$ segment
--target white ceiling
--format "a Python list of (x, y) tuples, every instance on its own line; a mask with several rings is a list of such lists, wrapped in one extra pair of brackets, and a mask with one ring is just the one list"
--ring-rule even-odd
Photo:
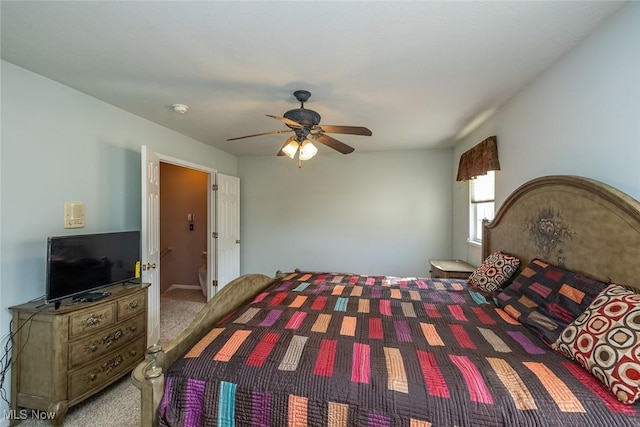
[[(288, 135), (272, 135), (227, 142), (226, 138), (288, 128), (265, 114), (282, 116), (286, 110), (300, 107), (291, 93), (302, 88), (313, 94), (305, 106), (322, 114), (321, 124), (366, 126), (374, 132), (372, 137), (332, 134), (358, 151), (409, 149), (450, 146), (482, 118), (486, 117), (570, 50), (627, 2), (542, 1), (396, 2), (333, 2), (102, 1), (1, 1), (1, 58), (234, 155), (274, 155)], [(170, 106), (178, 102), (191, 107), (186, 116), (174, 113)]]

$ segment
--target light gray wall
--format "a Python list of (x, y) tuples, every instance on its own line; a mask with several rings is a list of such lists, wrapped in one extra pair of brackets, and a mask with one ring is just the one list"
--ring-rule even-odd
[[(0, 338), (8, 333), (10, 315), (7, 307), (26, 302), (45, 293), (46, 236), (140, 229), (141, 182), (140, 146), (144, 144), (161, 153), (213, 168), (230, 175), (237, 175), (237, 157), (208, 146), (7, 62), (1, 61), (2, 112), (0, 180), (1, 188), (0, 231), (1, 235), (0, 256)], [(63, 228), (63, 205), (64, 201), (83, 201), (86, 207), (86, 228), (68, 231)], [(0, 415), (5, 408), (0, 403)]]
[[(497, 135), (501, 168), (496, 177), (496, 201), (498, 205), (518, 186), (536, 177), (555, 174), (565, 174), (585, 176), (609, 184), (640, 200), (640, 3), (633, 2), (623, 8), (611, 19), (498, 111), (494, 116), (479, 129), (456, 145), (453, 156), (455, 173), (460, 154), (489, 135)], [(481, 261), (479, 251), (470, 249), (466, 243), (468, 218), (468, 184), (457, 182), (454, 186), (454, 256), (464, 259), (476, 264)]]
[(241, 179), (241, 231), (242, 239), (241, 264), (243, 272), (260, 272), (272, 275), (277, 270), (290, 271), (296, 268), (305, 270), (351, 272), (365, 274), (411, 275), (428, 276), (428, 258), (450, 257), (452, 252), (451, 229), (452, 149), (436, 149), (419, 151), (336, 154), (324, 150), (298, 170), (297, 162), (285, 157), (244, 157), (239, 159), (239, 171)]

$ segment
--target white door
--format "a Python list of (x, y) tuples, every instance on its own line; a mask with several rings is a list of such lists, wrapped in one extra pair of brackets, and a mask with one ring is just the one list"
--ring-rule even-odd
[(217, 180), (216, 205), (216, 213), (217, 251), (216, 251), (217, 292), (221, 289), (228, 283), (240, 275), (240, 182), (239, 178), (225, 175), (217, 173)]
[(214, 231), (217, 227), (216, 218), (217, 218), (216, 209), (216, 176), (215, 172), (210, 172), (208, 175), (209, 194), (208, 192), (208, 214), (207, 235), (209, 236), (207, 246), (207, 252), (206, 261), (207, 259), (206, 296), (208, 302), (215, 294), (217, 287), (213, 284), (217, 276), (216, 255), (216, 240)]
[(150, 283), (148, 290), (148, 313), (147, 340), (148, 346), (157, 343), (160, 337), (160, 285), (159, 281), (160, 275), (159, 248), (160, 233), (159, 188), (160, 159), (156, 154), (143, 145), (141, 149), (141, 192), (142, 196), (141, 241), (142, 270), (141, 274), (143, 283)]

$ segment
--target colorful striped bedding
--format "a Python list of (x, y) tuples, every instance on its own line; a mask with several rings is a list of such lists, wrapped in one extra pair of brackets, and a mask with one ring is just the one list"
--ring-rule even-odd
[(166, 376), (164, 397), (158, 410), (159, 426), (400, 426), (404, 427), (457, 426), (640, 426), (639, 405), (624, 406), (601, 384), (579, 366), (550, 349), (515, 320), (468, 288), (464, 280), (406, 279), (325, 273), (293, 273), (282, 279), (242, 309), (223, 320), (171, 367)]

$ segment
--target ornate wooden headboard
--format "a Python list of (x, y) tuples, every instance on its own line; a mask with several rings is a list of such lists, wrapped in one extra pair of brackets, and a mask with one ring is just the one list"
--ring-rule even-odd
[(551, 263), (605, 282), (610, 281), (640, 290), (640, 202), (608, 185), (594, 180), (575, 176), (546, 176), (527, 182), (514, 191), (500, 207), (493, 221), (485, 225), (483, 232), (483, 258), (498, 250), (517, 256), (525, 267), (532, 258), (539, 258)]

